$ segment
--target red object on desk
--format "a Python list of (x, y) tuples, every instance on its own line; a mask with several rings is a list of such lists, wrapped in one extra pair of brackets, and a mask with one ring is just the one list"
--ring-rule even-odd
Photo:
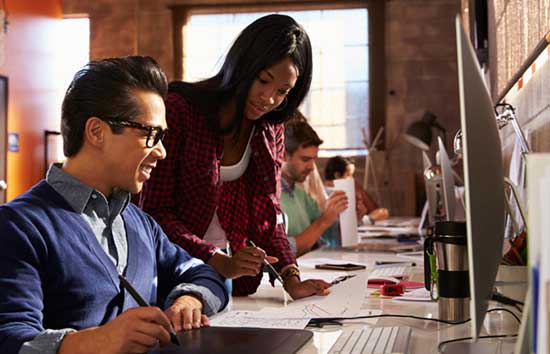
[[(421, 288), (425, 286), (423, 282), (410, 281), (406, 279), (400, 280), (398, 279), (392, 280), (392, 278), (386, 278), (383, 277), (379, 278), (373, 278), (368, 280), (368, 287), (373, 288), (380, 289), (381, 293), (384, 286), (388, 286), (399, 285), (403, 289), (402, 294), (405, 290)], [(396, 296), (394, 295), (387, 295), (390, 296)]]
[(380, 286), (380, 291), (381, 295), (386, 296), (398, 296), (404, 293), (404, 289), (402, 285), (400, 284), (386, 284)]
[(397, 284), (402, 280), (396, 279), (398, 278), (385, 277), (381, 277), (379, 278), (374, 278), (368, 279), (368, 287), (371, 288), (379, 288), (379, 286), (389, 284)]
[(405, 280), (403, 280), (398, 283), (399, 284), (403, 286), (405, 290), (414, 289), (416, 289), (424, 287), (424, 282), (411, 281)]

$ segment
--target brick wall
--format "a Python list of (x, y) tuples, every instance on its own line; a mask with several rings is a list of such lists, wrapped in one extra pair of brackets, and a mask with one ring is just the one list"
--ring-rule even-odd
[[(385, 179), (393, 213), (409, 215), (414, 212), (415, 204), (410, 198), (412, 188), (416, 188), (419, 199), (423, 193), (422, 186), (422, 162), (420, 150), (402, 140), (401, 135), (410, 123), (419, 119), (425, 110), (433, 112), (439, 121), (447, 130), (447, 148), (450, 149), (452, 138), (459, 126), (457, 87), (457, 72), (454, 27), (454, 17), (460, 10), (460, 1), (450, 0), (394, 0), (386, 2), (386, 73), (387, 81), (386, 152), (388, 164)], [(434, 160), (436, 143), (434, 138), (430, 157)]]

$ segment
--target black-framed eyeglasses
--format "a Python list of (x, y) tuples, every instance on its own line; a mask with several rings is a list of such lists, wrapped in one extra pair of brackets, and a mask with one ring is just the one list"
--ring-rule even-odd
[(147, 132), (147, 136), (146, 145), (149, 149), (155, 146), (159, 143), (158, 142), (163, 140), (168, 130), (157, 126), (152, 126), (146, 125), (132, 121), (125, 120), (121, 119), (102, 119), (108, 124), (113, 127), (126, 127), (130, 128), (139, 129)]

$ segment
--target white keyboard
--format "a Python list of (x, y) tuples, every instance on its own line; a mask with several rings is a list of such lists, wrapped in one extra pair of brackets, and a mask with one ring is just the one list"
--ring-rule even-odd
[(354, 329), (344, 328), (342, 333), (330, 350), (328, 354), (373, 354), (400, 353), (407, 354), (408, 350), (411, 333), (410, 327), (376, 327), (374, 328), (365, 326), (365, 327)]
[(410, 267), (407, 263), (407, 265), (379, 265), (374, 267), (369, 273), (368, 277), (372, 279), (373, 278), (388, 277), (402, 277), (406, 276), (410, 274)]

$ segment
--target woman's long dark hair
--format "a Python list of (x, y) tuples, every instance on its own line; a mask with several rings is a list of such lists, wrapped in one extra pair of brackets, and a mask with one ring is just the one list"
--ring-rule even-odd
[[(250, 89), (259, 72), (272, 66), (284, 58), (290, 58), (298, 70), (299, 75), (294, 87), (290, 91), (287, 96), (287, 103), (281, 110), (273, 111), (265, 114), (262, 118), (277, 123), (284, 122), (290, 118), (306, 96), (311, 84), (312, 74), (312, 52), (309, 37), (303, 28), (292, 18), (286, 15), (272, 14), (260, 18), (249, 25), (240, 33), (229, 50), (220, 71), (213, 77), (196, 83), (172, 82), (169, 87), (170, 91), (178, 92), (200, 106), (207, 114), (209, 124), (216, 132), (225, 133), (235, 130), (239, 133), (240, 127), (244, 117), (244, 110), (247, 97)], [(219, 111), (220, 107), (232, 99), (236, 100), (235, 114), (229, 127), (220, 127)]]

